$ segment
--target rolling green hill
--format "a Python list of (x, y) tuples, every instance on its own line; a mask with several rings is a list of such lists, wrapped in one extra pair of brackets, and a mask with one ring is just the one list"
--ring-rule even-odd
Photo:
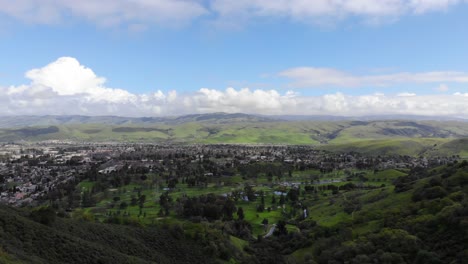
[(172, 124), (172, 125), (192, 122), (215, 123), (255, 122), (264, 122), (268, 121), (279, 120), (278, 118), (270, 117), (266, 117), (237, 113), (230, 114), (228, 113), (213, 113), (209, 114), (198, 114), (169, 117), (131, 117), (109, 116), (80, 116), (76, 115), (66, 116), (56, 116), (52, 115), (42, 116), (0, 116), (0, 128), (22, 127), (31, 126), (50, 126), (59, 125), (82, 124), (93, 124), (116, 125), (143, 125), (166, 124)]
[(252, 144), (299, 144), (318, 145), (327, 149), (339, 151), (356, 151), (368, 154), (433, 155), (467, 155), (468, 122), (458, 121), (419, 121), (397, 120), (355, 121), (342, 120), (338, 121), (289, 121), (243, 114), (213, 113), (215, 114), (198, 115), (164, 118), (85, 117), (79, 116), (49, 117), (18, 117), (16, 121), (12, 118), (0, 118), (0, 142), (23, 141), (68, 140), (78, 142), (86, 141), (93, 142), (134, 142), (161, 143)]
[(467, 229), (468, 209), (467, 190), (468, 178), (468, 166), (466, 162), (427, 170), (420, 168), (410, 171), (408, 175), (397, 176), (393, 181), (393, 187), (364, 191), (348, 191), (331, 198), (307, 203), (315, 221), (313, 225), (302, 230), (302, 235), (316, 239), (307, 247), (296, 250), (291, 256), (300, 263), (308, 263), (307, 259), (315, 259), (316, 263), (466, 263), (468, 236)]

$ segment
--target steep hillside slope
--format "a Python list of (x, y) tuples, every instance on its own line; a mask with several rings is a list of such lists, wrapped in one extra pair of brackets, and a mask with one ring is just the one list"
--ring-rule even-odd
[(458, 263), (465, 263), (468, 255), (468, 162), (463, 162), (433, 169), (415, 168), (407, 174), (394, 179), (394, 186), (365, 191), (359, 190), (344, 191), (327, 199), (306, 203), (311, 213), (311, 217), (299, 224), (301, 228), (301, 239), (310, 238), (301, 241), (300, 245), (310, 245), (299, 249), (290, 255), (290, 261), (296, 261), (300, 263), (310, 263), (311, 259), (319, 263)]
[(56, 217), (55, 212), (39, 209), (32, 212), (0, 206), (0, 263), (8, 262), (13, 263), (214, 263), (215, 261), (202, 253), (203, 249), (193, 240), (185, 238), (182, 231), (169, 228), (144, 228), (95, 223)]

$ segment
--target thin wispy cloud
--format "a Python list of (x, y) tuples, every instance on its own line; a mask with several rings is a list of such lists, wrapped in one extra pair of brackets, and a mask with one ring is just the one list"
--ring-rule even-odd
[(258, 17), (282, 17), (297, 21), (317, 23), (322, 23), (323, 20), (328, 21), (331, 19), (336, 20), (341, 20), (350, 17), (359, 17), (365, 21), (375, 21), (388, 19), (393, 20), (399, 17), (406, 15), (424, 14), (430, 12), (440, 12), (463, 2), (459, 0), (382, 0), (377, 1), (373, 0), (348, 0), (344, 1), (340, 0), (280, 0), (276, 1), (260, 0), (239, 0), (235, 1), (227, 0), (212, 0), (211, 10), (218, 14), (220, 18), (224, 19), (240, 17), (246, 19), (252, 19)]
[(408, 72), (400, 72), (389, 74), (357, 75), (336, 69), (326, 68), (304, 67), (296, 67), (280, 72), (279, 76), (288, 78), (292, 80), (291, 87), (302, 88), (307, 88), (327, 86), (346, 87), (379, 86), (388, 86), (398, 84), (412, 84), (435, 83), (468, 83), (468, 72), (448, 71), (441, 71), (419, 72), (414, 73)]
[(449, 87), (445, 84), (440, 84), (439, 86), (434, 89), (435, 90), (439, 92), (445, 92), (449, 91)]
[(319, 24), (325, 21), (337, 21), (352, 17), (358, 17), (365, 21), (377, 21), (394, 20), (407, 15), (419, 15), (431, 12), (443, 12), (451, 7), (467, 2), (460, 0), (347, 0), (277, 0), (273, 1), (265, 0), (203, 0), (98, 0), (76, 0), (0, 0), (0, 13), (27, 23), (56, 24), (68, 19), (73, 18), (89, 21), (100, 26), (114, 26), (125, 25), (134, 28), (138, 25), (139, 30), (144, 25), (160, 25), (171, 26), (175, 24), (183, 24), (202, 18), (221, 23), (238, 23), (260, 18), (277, 18)]
[(175, 23), (185, 23), (210, 12), (202, 5), (196, 1), (174, 0), (84, 0), (77, 1), (73, 0), (0, 0), (0, 12), (16, 19), (30, 23), (51, 24), (58, 23), (70, 18), (76, 18), (86, 20), (95, 23), (100, 26), (116, 26), (126, 24), (134, 25), (149, 24), (157, 24), (172, 25)]

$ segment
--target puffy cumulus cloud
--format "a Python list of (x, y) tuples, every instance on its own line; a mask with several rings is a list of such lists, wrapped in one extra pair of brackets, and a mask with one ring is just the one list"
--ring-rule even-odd
[(237, 90), (233, 88), (228, 88), (224, 91), (221, 91), (213, 89), (202, 88), (199, 91), (185, 99), (186, 105), (194, 107), (196, 111), (205, 113), (212, 112), (244, 112), (253, 113), (276, 114), (282, 113), (287, 106), (295, 107), (296, 103), (295, 95), (294, 97), (290, 92), (282, 95), (276, 90), (251, 90), (247, 88)]
[(408, 93), (389, 95), (379, 93), (368, 95), (352, 96), (341, 93), (328, 94), (320, 96), (304, 96), (294, 91), (286, 91), (254, 89), (245, 88), (241, 89), (228, 88), (223, 90), (203, 88), (191, 93), (182, 93), (175, 91), (157, 91), (145, 94), (135, 94), (123, 89), (115, 89), (106, 86), (105, 78), (97, 76), (91, 69), (82, 65), (74, 58), (64, 57), (41, 68), (31, 70), (26, 73), (26, 77), (32, 81), (28, 84), (12, 87), (0, 87), (0, 112), (4, 115), (108, 115), (131, 116), (160, 116), (216, 112), (239, 112), (255, 114), (328, 115), (346, 115), (350, 116), (363, 115), (398, 114), (433, 115), (455, 116), (468, 118), (466, 107), (468, 103), (468, 93), (443, 94), (422, 96)]
[(47, 24), (60, 22), (67, 16), (72, 16), (90, 21), (102, 26), (111, 26), (127, 23), (132, 31), (133, 29), (142, 30), (142, 23), (163, 23), (172, 25), (174, 23), (185, 23), (203, 15), (209, 12), (199, 1), (179, 0), (81, 0), (17, 0), (13, 1), (9, 0), (0, 0), (0, 12), (10, 16), (27, 22), (36, 23), (45, 23)]
[(41, 68), (30, 70), (24, 75), (32, 81), (26, 85), (16, 86), (0, 89), (0, 97), (6, 100), (7, 111), (2, 113), (17, 114), (86, 114), (90, 115), (107, 114), (135, 115), (148, 114), (161, 114), (161, 108), (157, 105), (174, 99), (173, 93), (165, 95), (160, 91), (152, 94), (142, 95), (134, 94), (122, 89), (109, 88), (105, 86), (106, 79), (96, 75), (93, 70), (82, 65), (75, 58), (63, 57)]
[(356, 75), (335, 69), (327, 68), (303, 67), (299, 67), (288, 69), (279, 73), (279, 76), (288, 78), (292, 80), (291, 87), (310, 87), (329, 86), (346, 87), (369, 86), (386, 86), (401, 83), (438, 83), (442, 82), (453, 83), (468, 83), (468, 73), (453, 71), (440, 71), (413, 73), (405, 72), (376, 75)]
[(0, 12), (14, 18), (33, 23), (57, 23), (71, 16), (77, 18), (87, 20), (102, 26), (126, 25), (132, 31), (140, 31), (145, 29), (148, 24), (161, 24), (170, 25), (190, 22), (205, 16), (207, 20), (228, 21), (238, 24), (240, 20), (247, 20), (262, 17), (275, 17), (310, 22), (322, 23), (323, 20), (337, 20), (352, 16), (361, 17), (368, 21), (376, 21), (387, 18), (394, 19), (404, 15), (419, 14), (444, 10), (463, 2), (462, 0), (311, 0), (173, 0), (55, 0), (0, 0)]
[(70, 95), (84, 93), (90, 93), (94, 92), (94, 89), (102, 89), (103, 85), (106, 81), (105, 78), (97, 77), (92, 70), (81, 65), (75, 58), (67, 57), (63, 57), (42, 68), (30, 70), (26, 73), (26, 77), (32, 80), (32, 86), (42, 86), (49, 87), (60, 95)]
[(89, 100), (96, 101), (108, 101), (112, 102), (135, 101), (135, 96), (124, 90), (120, 89), (112, 89), (104, 87), (105, 78), (96, 76), (92, 70), (81, 65), (75, 58), (67, 57), (62, 57), (44, 67), (28, 71), (25, 76), (32, 81), (29, 86), (13, 87), (9, 89), (9, 94), (22, 93), (26, 92), (29, 94), (42, 94), (48, 97), (55, 93), (59, 96), (70, 96), (81, 95)]

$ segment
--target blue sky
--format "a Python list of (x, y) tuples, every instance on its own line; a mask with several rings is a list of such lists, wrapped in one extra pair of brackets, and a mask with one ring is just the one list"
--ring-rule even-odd
[[(26, 0), (0, 1), (0, 89), (4, 102), (0, 109), (5, 114), (169, 115), (218, 111), (269, 114), (332, 114), (336, 115), (403, 114), (441, 115), (465, 117), (468, 103), (468, 2), (457, 0), (358, 0), (272, 1), (256, 0), (248, 1), (206, 0), (202, 1), (164, 0), (104, 0), (97, 4), (90, 0), (76, 1), (67, 0), (53, 1)], [(72, 110), (66, 106), (71, 104), (78, 106)]]

